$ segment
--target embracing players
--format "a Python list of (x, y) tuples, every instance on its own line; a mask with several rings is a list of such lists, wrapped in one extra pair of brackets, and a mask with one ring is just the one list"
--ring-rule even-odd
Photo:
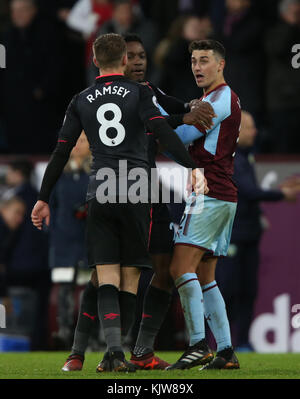
[[(94, 44), (95, 61), (101, 72), (94, 85), (74, 97), (69, 105), (64, 122), (59, 134), (59, 139), (45, 172), (38, 200), (32, 212), (32, 221), (37, 228), (41, 229), (44, 221), (49, 224), (50, 213), (48, 203), (51, 192), (67, 161), (70, 153), (83, 129), (87, 136), (93, 157), (92, 169), (87, 197), (88, 203), (87, 234), (88, 257), (90, 266), (96, 267), (98, 284), (97, 294), (98, 304), (98, 314), (104, 333), (107, 349), (107, 356), (98, 366), (97, 371), (135, 371), (133, 365), (126, 361), (121, 342), (121, 324), (128, 324), (120, 308), (119, 290), (135, 294), (137, 289), (141, 268), (151, 267), (148, 252), (148, 242), (150, 219), (150, 207), (149, 198), (143, 198), (142, 202), (135, 203), (136, 196), (132, 186), (136, 183), (120, 170), (120, 160), (126, 160), (128, 171), (138, 171), (146, 177), (149, 168), (145, 130), (145, 126), (155, 135), (166, 150), (185, 167), (193, 169), (193, 186), (197, 192), (207, 191), (206, 181), (201, 175), (182, 144), (154, 104), (153, 93), (148, 87), (130, 81), (123, 76), (127, 61), (126, 43), (120, 35), (108, 34), (99, 37)], [(114, 187), (107, 186), (106, 172), (109, 168), (115, 178), (111, 181)], [(112, 197), (108, 198), (102, 189), (104, 183)]]
[[(152, 206), (152, 225), (149, 249), (155, 273), (145, 295), (142, 320), (136, 343), (131, 360), (137, 368), (146, 370), (153, 369), (164, 369), (168, 363), (154, 355), (154, 342), (157, 334), (163, 322), (171, 300), (171, 294), (174, 284), (169, 272), (169, 268), (173, 249), (173, 233), (170, 229), (170, 218), (166, 204), (159, 203)], [(84, 356), (92, 329), (97, 319), (97, 289), (98, 285), (96, 271), (93, 271), (90, 281), (84, 289), (81, 301), (71, 354), (66, 361), (62, 369), (64, 371), (73, 371), (82, 369), (84, 361)], [(166, 95), (151, 84), (157, 95), (158, 103), (162, 103), (167, 111), (172, 115), (168, 121), (172, 123), (200, 123), (201, 120), (210, 127), (214, 111), (208, 103), (202, 103), (196, 112), (190, 112), (189, 107), (181, 101)], [(145, 82), (145, 77), (147, 65), (147, 57), (141, 40), (136, 34), (128, 34), (124, 36), (126, 44), (128, 61), (124, 73), (127, 78), (140, 83)], [(122, 337), (125, 338), (134, 320), (136, 303), (136, 294), (121, 289), (119, 293), (119, 300), (123, 316), (122, 329)], [(155, 159), (157, 152), (156, 138), (152, 133), (147, 135), (148, 145), (149, 167), (156, 168)], [(106, 353), (104, 360), (108, 359)]]

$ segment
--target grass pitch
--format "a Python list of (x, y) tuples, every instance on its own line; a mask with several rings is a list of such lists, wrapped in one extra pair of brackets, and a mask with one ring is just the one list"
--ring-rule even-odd
[[(221, 370), (199, 371), (199, 367), (184, 371), (162, 371), (158, 370), (146, 371), (138, 371), (135, 373), (106, 373), (100, 374), (95, 371), (98, 363), (102, 358), (103, 354), (95, 353), (87, 353), (83, 370), (79, 372), (63, 372), (61, 369), (69, 353), (65, 352), (33, 352), (31, 353), (0, 353), (0, 379), (88, 379), (163, 379), (177, 380), (192, 379), (289, 379), (300, 379), (300, 354), (277, 354), (237, 353), (241, 368), (238, 370)], [(173, 363), (179, 358), (182, 353), (178, 352), (157, 352), (157, 355), (169, 362)]]

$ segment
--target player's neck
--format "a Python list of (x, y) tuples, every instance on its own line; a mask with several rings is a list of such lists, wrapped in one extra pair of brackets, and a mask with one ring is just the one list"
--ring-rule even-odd
[(204, 95), (205, 95), (210, 92), (214, 90), (217, 87), (222, 84), (226, 84), (224, 77), (223, 76), (213, 82), (211, 85), (205, 88), (203, 88), (203, 91)]
[(124, 68), (115, 68), (111, 69), (103, 69), (99, 70), (99, 72), (100, 76), (111, 75), (124, 75)]

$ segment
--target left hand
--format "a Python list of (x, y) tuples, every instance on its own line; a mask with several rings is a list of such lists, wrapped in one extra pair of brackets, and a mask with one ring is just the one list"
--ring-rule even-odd
[(37, 201), (32, 211), (31, 216), (32, 221), (35, 227), (36, 227), (40, 230), (42, 230), (42, 226), (44, 219), (47, 226), (49, 226), (50, 220), (50, 210), (49, 205), (45, 202), (41, 200)]

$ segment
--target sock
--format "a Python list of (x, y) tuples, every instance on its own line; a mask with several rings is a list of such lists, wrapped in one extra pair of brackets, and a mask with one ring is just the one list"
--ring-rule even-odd
[(119, 297), (119, 293), (118, 288), (110, 284), (106, 284), (99, 287), (97, 291), (98, 297), (98, 314), (101, 325), (103, 329), (105, 339), (107, 346), (107, 351), (123, 351), (121, 343), (121, 321), (120, 314)]
[(75, 330), (73, 344), (71, 354), (75, 353), (84, 356), (88, 343), (92, 328), (93, 328), (95, 323), (98, 319), (97, 308), (97, 290), (89, 280), (82, 294), (80, 307), (78, 317), (76, 328)]
[(190, 341), (190, 346), (194, 345), (201, 340), (205, 338), (205, 325), (204, 320), (203, 299), (201, 287), (199, 283), (197, 275), (194, 273), (186, 273), (181, 276), (175, 280), (175, 285), (177, 289), (179, 294), (187, 328), (189, 333)]
[(121, 317), (121, 334), (123, 341), (126, 338), (135, 320), (136, 308), (137, 297), (135, 294), (128, 292), (124, 291), (120, 291), (119, 294), (119, 301)]
[(215, 280), (210, 283), (202, 286), (203, 297), (204, 303), (204, 309), (205, 317), (217, 343), (217, 352), (218, 352), (232, 345), (231, 340), (230, 328), (227, 316), (225, 304), (224, 300)]
[(156, 337), (160, 329), (170, 305), (171, 301), (171, 295), (170, 293), (150, 285), (147, 290), (145, 296), (144, 301), (142, 318), (140, 326), (139, 332), (134, 350), (134, 356), (142, 356), (146, 354), (154, 351), (154, 345)]

